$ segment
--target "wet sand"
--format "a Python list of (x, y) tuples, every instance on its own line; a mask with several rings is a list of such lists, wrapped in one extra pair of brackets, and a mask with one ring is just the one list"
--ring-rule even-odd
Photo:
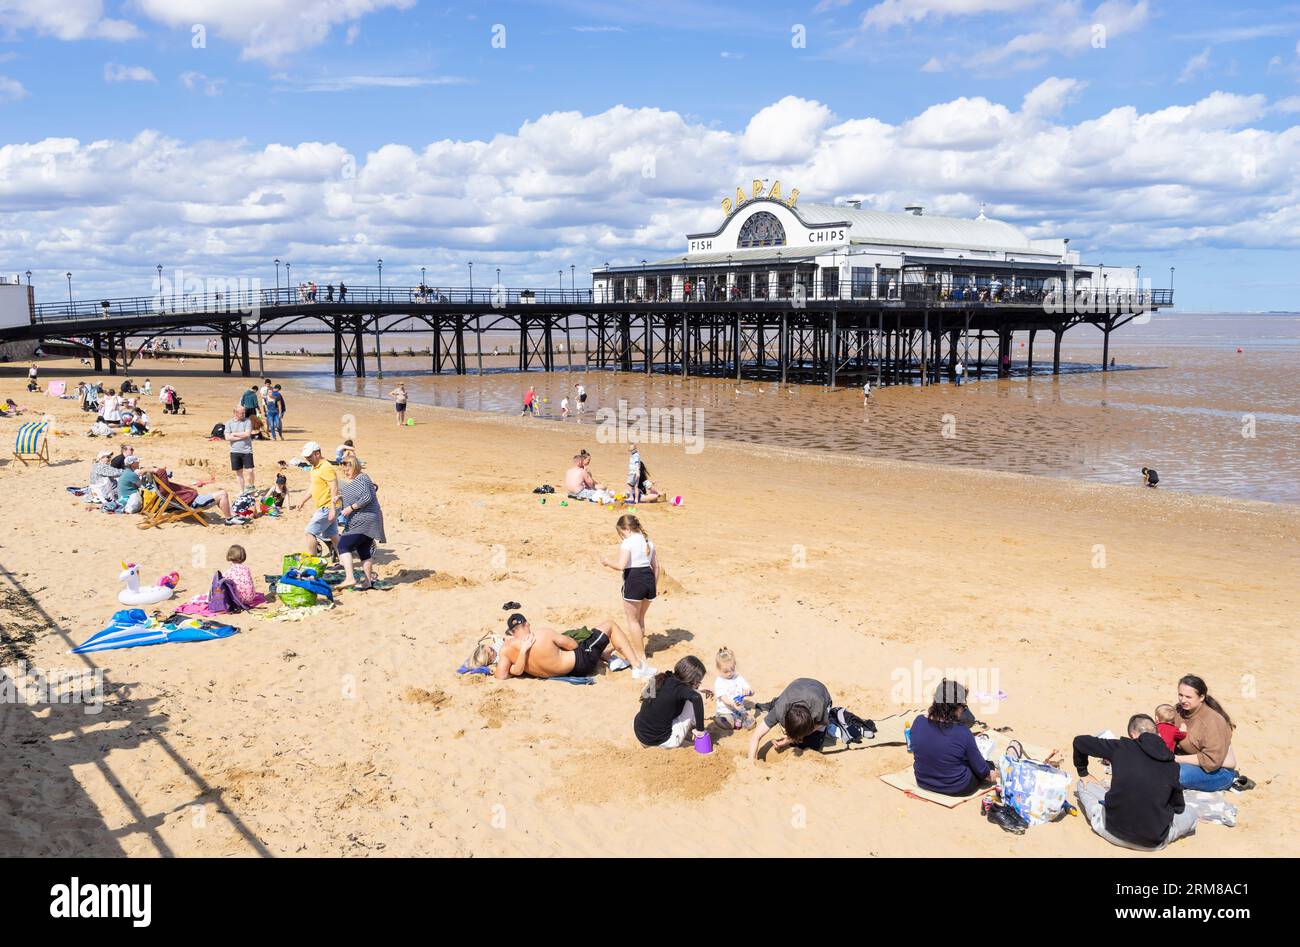
[[(378, 562), (393, 591), (342, 594), (338, 609), (301, 624), (235, 617), (242, 634), (223, 641), (98, 653), (89, 664), (107, 674), (104, 713), (86, 716), (78, 706), (4, 705), (0, 847), (25, 854), (354, 854), (1073, 855), (1126, 857), (1074, 819), (1012, 838), (981, 820), (972, 803), (950, 810), (907, 798), (876, 778), (911, 763), (896, 734), (904, 715), (926, 702), (914, 670), (969, 669), (968, 679), (1009, 695), (976, 713), (1030, 743), (1067, 749), (1074, 733), (1121, 729), (1128, 715), (1171, 699), (1179, 675), (1200, 673), (1239, 723), (1235, 751), (1259, 789), (1239, 797), (1239, 826), (1207, 825), (1160, 857), (1294, 855), (1297, 845), (1289, 788), (1300, 774), (1282, 704), (1295, 668), (1300, 511), (1291, 506), (711, 439), (694, 455), (679, 445), (647, 445), (644, 459), (682, 508), (644, 505), (639, 511), (673, 581), (649, 612), (652, 660), (659, 668), (730, 645), (763, 700), (797, 675), (824, 679), (838, 701), (882, 722), (881, 738), (868, 748), (829, 756), (770, 754), (756, 767), (743, 761), (743, 738), (721, 738), (715, 756), (641, 749), (630, 732), (640, 687), (625, 674), (601, 675), (592, 688), (536, 681), (496, 682), (452, 673), (482, 633), (500, 628), (510, 600), (538, 623), (567, 628), (620, 610), (617, 576), (595, 563), (616, 545), (611, 511), (533, 496), (533, 485), (558, 482), (567, 456), (586, 446), (601, 478), (622, 474), (625, 446), (597, 443), (592, 427), (412, 406), (415, 427), (397, 429), (390, 404), (315, 391), (290, 380), (286, 445), (257, 444), (260, 482), (310, 438), (332, 448), (351, 427), (381, 492), (390, 540)], [(147, 579), (179, 568), (182, 599), (204, 590), (232, 541), (246, 546), (255, 575), (276, 571), (282, 553), (300, 548), (305, 513), (237, 528), (178, 525), (140, 532), (132, 519), (87, 509), (63, 488), (84, 481), (96, 443), (72, 401), (39, 400), (60, 419), (52, 468), (0, 465), (10, 527), (0, 541), (4, 665), (23, 657), (46, 669), (83, 667), (66, 649), (102, 627), (116, 608), (118, 559), (141, 562)], [(135, 442), (148, 461), (174, 467), (182, 481), (208, 471), (232, 487), (224, 447), (204, 439), (237, 398), (241, 381), (200, 376), (187, 363), (179, 380), (190, 414), (155, 420), (165, 436)], [(887, 397), (985, 399), (981, 391), (886, 392)], [(22, 382), (12, 373), (2, 383), (23, 404)], [(307, 482), (291, 475), (295, 502)]]

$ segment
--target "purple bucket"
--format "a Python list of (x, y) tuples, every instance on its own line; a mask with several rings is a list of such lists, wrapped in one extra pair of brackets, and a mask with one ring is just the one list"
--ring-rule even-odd
[(707, 731), (698, 735), (694, 739), (694, 746), (697, 753), (708, 755), (712, 752), (712, 743), (711, 736)]

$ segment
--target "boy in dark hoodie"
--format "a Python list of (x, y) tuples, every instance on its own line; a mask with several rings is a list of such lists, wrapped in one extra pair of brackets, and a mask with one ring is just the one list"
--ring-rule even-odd
[[(1195, 833), (1197, 817), (1195, 809), (1185, 804), (1179, 781), (1179, 768), (1150, 715), (1140, 714), (1132, 717), (1128, 724), (1128, 739), (1110, 740), (1084, 735), (1076, 736), (1073, 745), (1074, 764), (1080, 777), (1076, 792), (1081, 807), (1096, 833), (1116, 845), (1134, 850), (1153, 851), (1162, 849), (1177, 839)], [(1112, 777), (1110, 789), (1088, 778), (1088, 760), (1089, 756), (1110, 760)]]

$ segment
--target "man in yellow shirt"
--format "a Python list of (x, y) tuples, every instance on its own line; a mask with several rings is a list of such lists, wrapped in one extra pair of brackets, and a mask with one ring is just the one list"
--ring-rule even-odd
[(298, 505), (297, 510), (303, 509), (310, 499), (316, 510), (306, 527), (307, 540), (306, 553), (317, 556), (320, 552), (319, 542), (323, 542), (328, 546), (332, 556), (337, 556), (334, 546), (338, 534), (337, 515), (339, 496), (337, 468), (323, 459), (321, 446), (315, 442), (309, 442), (303, 447), (302, 455), (312, 466), (309, 492)]

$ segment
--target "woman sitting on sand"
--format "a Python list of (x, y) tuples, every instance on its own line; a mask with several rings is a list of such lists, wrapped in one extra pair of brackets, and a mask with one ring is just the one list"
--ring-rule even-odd
[[(337, 587), (342, 588), (354, 586), (360, 590), (388, 588), (375, 578), (372, 561), (376, 542), (386, 542), (382, 513), (377, 496), (377, 487), (368, 475), (363, 472), (361, 460), (352, 453), (342, 462), (343, 471), (349, 479), (338, 488), (342, 505), (340, 516), (346, 523), (338, 543), (339, 559), (344, 571), (344, 581)], [(354, 554), (360, 559), (364, 578), (364, 584), (358, 584), (354, 578), (352, 561)]]
[(914, 776), (918, 786), (929, 791), (951, 796), (969, 796), (986, 787), (996, 772), (986, 759), (967, 722), (973, 720), (967, 708), (966, 688), (958, 683), (944, 679), (937, 688), (933, 702), (925, 716), (916, 718), (911, 727), (910, 740), (914, 761)]
[(1243, 790), (1254, 788), (1254, 782), (1236, 772), (1237, 762), (1231, 745), (1232, 731), (1235, 727), (1225, 709), (1209, 694), (1206, 681), (1194, 675), (1187, 675), (1180, 679), (1178, 686), (1178, 721), (1182, 732), (1178, 738), (1175, 760), (1180, 766), (1180, 784), (1182, 788), (1207, 792), (1215, 792), (1235, 787)]
[(634, 719), (633, 729), (638, 740), (644, 747), (678, 748), (691, 740), (694, 732), (705, 732), (704, 697), (713, 698), (712, 692), (699, 687), (705, 675), (705, 666), (699, 658), (689, 655), (679, 660), (672, 671), (660, 673), (643, 690), (640, 708)]

